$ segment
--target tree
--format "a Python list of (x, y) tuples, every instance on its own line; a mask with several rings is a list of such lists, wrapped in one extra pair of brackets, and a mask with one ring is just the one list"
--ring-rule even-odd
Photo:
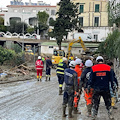
[(44, 31), (48, 29), (47, 21), (48, 21), (49, 16), (50, 15), (45, 12), (46, 11), (41, 12), (39, 11), (37, 15), (38, 24), (39, 34), (43, 33)]
[(49, 36), (52, 37), (56, 38), (56, 40), (60, 50), (61, 50), (61, 43), (64, 36), (66, 36), (67, 38), (68, 32), (74, 31), (72, 30), (80, 28), (77, 25), (78, 21), (79, 23), (78, 18), (78, 4), (79, 3), (75, 4), (71, 2), (69, 1), (71, 0), (62, 0), (58, 3), (59, 7), (60, 7), (58, 12), (56, 13), (58, 17), (57, 16), (56, 21), (53, 22), (53, 19), (51, 19), (50, 23), (53, 23), (49, 25), (53, 26), (53, 28), (52, 32), (49, 33)]
[(30, 25), (27, 29), (27, 32), (31, 34), (33, 34), (35, 30), (35, 26), (34, 28), (31, 28)]
[[(26, 33), (26, 29), (27, 29), (27, 24), (23, 22), (18, 22), (18, 23), (16, 21), (13, 21), (14, 20), (10, 21), (10, 26), (8, 27), (8, 31), (12, 33), (16, 32), (16, 33), (23, 33), (23, 31), (24, 31), (24, 33)], [(25, 25), (23, 26), (23, 25)], [(24, 30), (23, 30), (24, 29)]]
[(113, 22), (114, 23), (118, 26), (116, 27), (120, 27), (120, 12), (119, 14), (120, 8), (120, 3), (118, 2), (116, 1), (118, 0), (112, 0), (114, 1), (109, 1), (108, 4), (108, 18), (109, 26), (113, 26)]
[(101, 54), (105, 55), (109, 58), (111, 59), (119, 57), (120, 58), (119, 52), (120, 50), (120, 32), (117, 30), (115, 30), (115, 32), (114, 30), (112, 34), (111, 32), (108, 36), (105, 41), (100, 44), (98, 49)]
[(4, 25), (4, 20), (1, 16), (0, 19), (0, 25)]

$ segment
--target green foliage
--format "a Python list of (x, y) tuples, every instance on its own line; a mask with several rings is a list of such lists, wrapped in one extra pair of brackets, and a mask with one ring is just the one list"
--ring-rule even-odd
[(38, 25), (39, 32), (40, 34), (44, 32), (43, 31), (48, 29), (47, 21), (49, 17), (49, 13), (48, 15), (44, 10), (44, 12), (40, 12), (40, 10), (37, 15)]
[[(0, 62), (1, 66), (5, 61), (7, 63), (5, 64), (10, 64), (14, 66), (17, 65), (22, 64), (24, 61), (23, 57), (24, 53), (21, 52), (17, 53), (13, 50), (4, 48), (1, 46), (0, 47)], [(18, 46), (16, 45), (15, 45), (16, 47)]]
[(35, 30), (35, 28), (28, 27), (27, 30), (28, 33), (33, 34)]
[(53, 26), (53, 31), (50, 33), (49, 34), (50, 37), (52, 37), (56, 38), (58, 46), (59, 46), (59, 49), (61, 49), (61, 44), (63, 37), (68, 35), (68, 32), (73, 31), (75, 29), (79, 29), (79, 26), (77, 26), (77, 23), (79, 23), (78, 18), (78, 13), (77, 15), (78, 9), (78, 5), (71, 2), (69, 1), (71, 0), (61, 0), (58, 4), (60, 7), (58, 12), (56, 13), (58, 17), (57, 18), (55, 22), (52, 18), (49, 25)]
[(23, 62), (24, 64), (24, 53), (22, 52), (19, 53), (14, 56), (14, 61), (13, 64), (12, 62), (13, 66), (22, 64)]
[(0, 25), (4, 25), (4, 20), (1, 16), (0, 19)]
[(120, 27), (120, 13), (119, 15), (120, 7), (120, 3), (117, 3), (116, 0), (115, 0), (108, 2), (108, 18), (109, 26), (113, 26), (113, 22), (114, 23), (118, 26), (116, 27)]
[(0, 62), (2, 65), (4, 61), (9, 60), (10, 60), (14, 57), (15, 53), (15, 52), (11, 50), (5, 49), (1, 46), (0, 47)]
[(113, 31), (113, 33), (110, 33), (105, 41), (100, 44), (98, 49), (101, 54), (105, 55), (109, 58), (111, 59), (119, 57), (118, 56), (119, 52), (120, 44), (117, 43), (120, 43), (120, 32), (118, 30), (114, 30), (116, 31)]
[(5, 32), (7, 31), (7, 27), (3, 25), (0, 25), (0, 31)]
[(23, 22), (19, 22), (17, 24), (17, 22), (12, 20), (11, 22), (10, 20), (10, 26), (8, 27), (8, 31), (12, 33), (16, 32), (17, 33), (23, 33), (23, 29), (24, 29), (24, 33), (26, 33), (27, 25), (27, 24)]
[(16, 44), (12, 44), (11, 47), (11, 49), (15, 51), (17, 53), (23, 52), (22, 51), (22, 49), (20, 45)]

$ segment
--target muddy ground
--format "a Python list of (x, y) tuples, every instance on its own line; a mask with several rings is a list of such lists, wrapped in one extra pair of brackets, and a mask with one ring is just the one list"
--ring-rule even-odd
[[(37, 81), (36, 76), (36, 72), (32, 77), (28, 76), (31, 78), (25, 80), (25, 78), (20, 76), (18, 77), (19, 79), (16, 79), (14, 76), (14, 82), (7, 83), (3, 84), (3, 80), (1, 85), (0, 83), (0, 120), (91, 120), (91, 119), (87, 117), (87, 111), (83, 94), (81, 95), (81, 99), (79, 103), (79, 109), (81, 112), (81, 116), (80, 114), (76, 115), (74, 115), (74, 118), (69, 119), (68, 117), (64, 118), (62, 118), (62, 103), (63, 95), (58, 95), (58, 83), (56, 75), (55, 70), (52, 70), (52, 76), (51, 81), (49, 81), (45, 82), (45, 77), (42, 78), (42, 82)], [(108, 120), (107, 112), (105, 108), (103, 100), (101, 100), (101, 102), (98, 115), (97, 118), (97, 120)], [(113, 110), (113, 115), (114, 113), (115, 120), (120, 120), (120, 113), (119, 115), (120, 109), (120, 102), (119, 102), (115, 105), (119, 108), (117, 110)], [(21, 79), (21, 81), (19, 81), (17, 80)], [(15, 82), (15, 78), (16, 80), (17, 82)], [(24, 80), (26, 81), (22, 81), (22, 79)]]

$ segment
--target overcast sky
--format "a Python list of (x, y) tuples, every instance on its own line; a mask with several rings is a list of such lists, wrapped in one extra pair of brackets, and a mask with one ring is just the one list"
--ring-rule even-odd
[[(31, 0), (31, 2), (36, 3), (38, 2), (36, 1), (42, 1), (48, 4), (52, 3), (50, 4), (52, 5), (56, 5), (56, 3), (57, 3), (61, 0)], [(0, 9), (1, 7), (4, 8), (8, 5), (10, 5), (10, 1), (12, 0), (0, 0)], [(22, 2), (29, 2), (29, 0), (22, 0)]]

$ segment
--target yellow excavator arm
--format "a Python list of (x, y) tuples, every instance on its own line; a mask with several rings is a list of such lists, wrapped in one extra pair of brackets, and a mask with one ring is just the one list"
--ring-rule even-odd
[(68, 54), (67, 58), (69, 59), (69, 57), (71, 53), (72, 45), (75, 43), (80, 43), (84, 51), (86, 52), (86, 48), (82, 39), (81, 38), (80, 36), (78, 40), (74, 39), (73, 40), (69, 42), (68, 49)]

